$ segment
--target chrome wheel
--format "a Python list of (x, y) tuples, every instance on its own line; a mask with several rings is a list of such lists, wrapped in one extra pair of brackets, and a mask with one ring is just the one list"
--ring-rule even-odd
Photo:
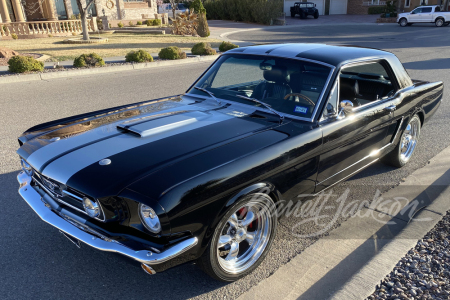
[(413, 117), (407, 126), (401, 138), (400, 153), (400, 158), (405, 164), (410, 159), (414, 151), (417, 144), (420, 132), (420, 121), (417, 117)]
[(435, 21), (435, 25), (438, 27), (442, 27), (444, 24), (444, 20), (442, 19), (438, 19)]
[(272, 216), (272, 202), (264, 197), (252, 199), (235, 210), (221, 229), (219, 238), (216, 246), (218, 262), (223, 271), (230, 274), (238, 274), (244, 272), (256, 263), (266, 248), (270, 238), (274, 220)]
[(400, 26), (404, 27), (405, 26), (408, 24), (407, 20), (404, 18), (400, 20)]

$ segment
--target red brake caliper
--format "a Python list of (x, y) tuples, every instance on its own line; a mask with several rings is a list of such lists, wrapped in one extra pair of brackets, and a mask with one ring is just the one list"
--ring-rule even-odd
[[(248, 208), (245, 207), (241, 208), (238, 212), (238, 214), (240, 219), (244, 219), (247, 213), (247, 209)], [(253, 222), (249, 224), (247, 228), (250, 229), (252, 229), (253, 225), (254, 222), (258, 220), (254, 220)]]

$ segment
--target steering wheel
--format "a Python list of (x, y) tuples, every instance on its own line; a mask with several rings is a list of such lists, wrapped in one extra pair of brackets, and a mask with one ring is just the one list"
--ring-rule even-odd
[(299, 100), (303, 100), (309, 104), (313, 106), (315, 106), (315, 104), (311, 99), (304, 95), (299, 93), (289, 93), (291, 94), (287, 94), (284, 98), (286, 101), (289, 97), (294, 96), (298, 96), (299, 98)]

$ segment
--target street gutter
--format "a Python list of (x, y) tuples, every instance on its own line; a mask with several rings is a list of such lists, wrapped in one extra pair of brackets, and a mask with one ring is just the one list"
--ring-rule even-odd
[[(367, 213), (376, 214), (378, 218), (351, 218), (334, 230), (326, 237), (320, 239), (270, 276), (240, 296), (238, 300), (257, 299), (364, 299), (373, 293), (377, 284), (389, 274), (398, 262), (410, 249), (414, 248), (417, 242), (438, 223), (450, 208), (450, 146), (430, 160), (428, 165), (415, 171), (398, 186), (381, 195), (383, 199), (395, 199), (399, 197), (410, 200), (405, 206), (415, 199), (419, 200), (427, 206), (416, 213), (412, 218), (402, 215), (393, 216), (370, 208), (363, 208), (360, 212), (361, 216)], [(399, 202), (393, 201), (390, 205), (398, 205)], [(385, 206), (383, 211), (389, 211), (390, 207)]]

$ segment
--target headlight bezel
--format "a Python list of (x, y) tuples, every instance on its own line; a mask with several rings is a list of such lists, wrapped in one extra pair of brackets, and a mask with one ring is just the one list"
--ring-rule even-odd
[(33, 174), (33, 169), (30, 164), (29, 164), (23, 159), (21, 159), (21, 165), (22, 169), (27, 175), (32, 176)]
[(100, 216), (100, 212), (101, 212), (99, 203), (95, 200), (93, 200), (87, 197), (84, 197), (83, 200), (83, 207), (87, 215), (93, 218), (97, 218)]
[[(149, 231), (154, 234), (158, 234), (162, 231), (162, 227), (161, 222), (158, 216), (153, 208), (148, 205), (141, 203), (139, 203), (138, 208), (138, 212), (142, 225)], [(147, 213), (147, 216), (143, 215)]]

